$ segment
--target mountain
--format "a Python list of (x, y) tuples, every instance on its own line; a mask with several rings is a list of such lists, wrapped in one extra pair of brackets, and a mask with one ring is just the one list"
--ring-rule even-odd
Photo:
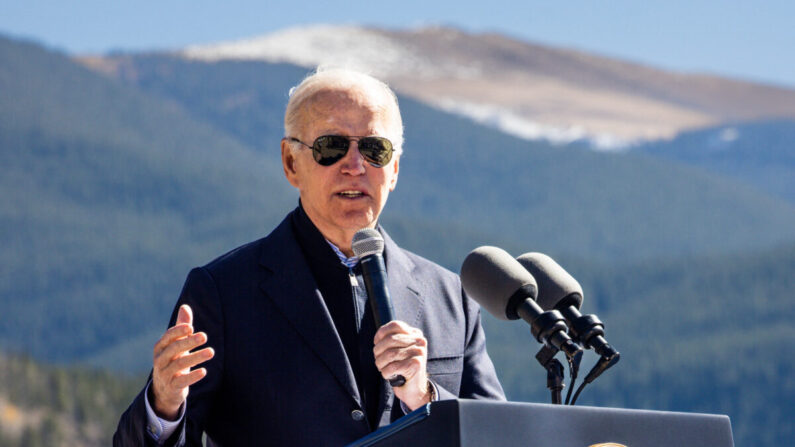
[[(592, 153), (579, 146), (554, 146), (543, 141), (527, 142), (436, 110), (410, 98), (400, 96), (406, 131), (405, 153), (401, 161), (401, 180), (384, 214), (386, 221), (402, 220), (390, 226), (404, 244), (423, 253), (424, 236), (413, 234), (412, 225), (424, 221), (436, 222), (448, 229), (458, 227), (471, 238), (466, 243), (448, 244), (450, 256), (441, 257), (435, 250), (431, 256), (455, 270), (471, 247), (488, 243), (525, 251), (532, 249), (605, 261), (625, 260), (763, 247), (792, 240), (795, 207), (783, 200), (772, 198), (755, 189), (675, 162), (663, 161), (640, 152), (616, 154)], [(167, 55), (121, 55), (107, 57), (101, 65), (113, 68), (114, 75), (150, 93), (169, 99), (252, 147), (263, 147), (266, 141), (273, 145), (282, 137), (280, 113), (286, 91), (300, 79), (294, 78), (292, 84), (282, 72), (284, 66), (248, 61), (197, 62)]]
[(672, 140), (649, 143), (635, 149), (658, 157), (697, 166), (711, 172), (738, 179), (755, 186), (769, 194), (785, 199), (795, 204), (795, 121), (779, 120), (767, 120), (752, 122), (732, 123), (700, 130), (682, 133)]
[[(161, 332), (187, 270), (245, 241), (263, 236), (296, 202), (296, 196), (283, 179), (277, 156), (286, 92), (308, 72), (300, 66), (249, 61), (202, 62), (169, 55), (114, 55), (93, 60), (114, 75), (100, 75), (69, 58), (36, 45), (0, 38), (0, 173), (0, 315), (0, 348), (51, 362), (92, 362), (119, 370), (145, 372), (154, 340)], [(582, 281), (588, 297), (583, 312), (596, 312), (607, 324), (608, 339), (623, 353), (622, 362), (585, 390), (581, 403), (730, 413), (739, 444), (778, 445), (793, 437), (785, 415), (793, 408), (792, 361), (785, 341), (792, 340), (790, 300), (794, 263), (795, 211), (792, 203), (730, 177), (644, 152), (598, 153), (579, 145), (560, 146), (515, 138), (400, 96), (407, 136), (399, 184), (382, 221), (399, 244), (456, 270), (467, 251), (481, 244), (499, 245), (516, 254), (531, 250), (549, 252)], [(534, 380), (529, 330), (519, 324), (509, 325), (486, 318), (489, 346), (509, 395), (516, 400), (546, 401), (543, 377)], [(12, 387), (22, 379), (10, 373), (3, 378)], [(40, 380), (32, 389), (47, 390)]]
[[(2, 345), (53, 360), (79, 360), (116, 364), (126, 358), (145, 362), (152, 342), (158, 335), (187, 270), (239, 244), (263, 236), (295, 203), (295, 195), (282, 178), (276, 148), (282, 132), (276, 118), (284, 107), (287, 90), (305, 74), (304, 68), (255, 62), (202, 63), (166, 56), (128, 56), (113, 58), (127, 84), (95, 74), (61, 55), (26, 44), (2, 40), (2, 59), (13, 62), (0, 69), (0, 147), (2, 156), (0, 238), (3, 245), (1, 289), (3, 314), (19, 316), (0, 327)], [(643, 155), (595, 153), (575, 147), (553, 147), (546, 143), (523, 141), (438, 111), (403, 96), (401, 100), (407, 132), (400, 183), (382, 219), (394, 238), (407, 247), (456, 270), (466, 253), (477, 245), (494, 244), (516, 251), (535, 250), (609, 263), (693, 254), (745, 250), (795, 240), (795, 207), (735, 183)]]
[(523, 138), (531, 139), (544, 138), (559, 142), (589, 140), (599, 148), (622, 147), (632, 142), (672, 137), (681, 131), (733, 121), (775, 117), (795, 117), (795, 90), (704, 75), (672, 72), (583, 52), (540, 45), (493, 33), (469, 33), (452, 28), (434, 27), (406, 30), (388, 30), (350, 25), (342, 26), (317, 25), (292, 28), (238, 41), (192, 46), (177, 53), (182, 56), (202, 61), (249, 60), (291, 63), (306, 67), (328, 64), (360, 68), (388, 81), (401, 93), (441, 109), (457, 113)]

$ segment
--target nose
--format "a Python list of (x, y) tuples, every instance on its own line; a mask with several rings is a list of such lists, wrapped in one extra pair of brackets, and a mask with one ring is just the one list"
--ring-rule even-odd
[(366, 161), (359, 151), (358, 146), (358, 140), (351, 140), (349, 149), (346, 154), (340, 162), (341, 164), (341, 172), (351, 175), (359, 175), (364, 174)]

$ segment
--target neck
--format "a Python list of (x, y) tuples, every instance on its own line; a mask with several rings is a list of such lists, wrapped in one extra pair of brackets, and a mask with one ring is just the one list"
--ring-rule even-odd
[[(326, 240), (335, 245), (345, 256), (350, 257), (354, 256), (352, 248), (352, 240), (355, 233), (362, 228), (341, 228), (337, 226), (329, 225), (323, 219), (319, 219), (312, 215), (311, 211), (302, 205), (304, 212), (308, 218)], [(366, 226), (368, 228), (375, 228), (376, 224), (374, 222)]]
[[(323, 228), (313, 221), (313, 222), (325, 239), (335, 245), (345, 256), (350, 257), (354, 256), (354, 253), (352, 249), (352, 241), (354, 234), (362, 228), (360, 228), (353, 230), (334, 228), (333, 229)], [(375, 223), (367, 226), (366, 228), (375, 228)]]
[(338, 235), (332, 235), (318, 228), (323, 236), (327, 240), (333, 244), (344, 254), (348, 257), (352, 257), (354, 254), (351, 247), (352, 245), (352, 239), (355, 232), (348, 234), (348, 232), (342, 232)]

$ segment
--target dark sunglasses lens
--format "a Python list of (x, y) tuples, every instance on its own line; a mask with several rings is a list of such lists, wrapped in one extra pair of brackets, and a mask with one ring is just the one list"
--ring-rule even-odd
[[(313, 145), (313, 154), (315, 161), (324, 166), (329, 166), (337, 162), (345, 156), (350, 146), (350, 140), (348, 137), (335, 135), (326, 135), (317, 138)], [(388, 139), (381, 137), (363, 137), (358, 139), (358, 148), (363, 157), (370, 163), (377, 167), (381, 167), (388, 164), (391, 159), (393, 150), (392, 144)]]
[(328, 135), (319, 137), (316, 139), (313, 145), (313, 153), (315, 161), (324, 166), (329, 166), (335, 163), (344, 157), (347, 152), (350, 142), (348, 138), (342, 136)]
[(358, 143), (359, 151), (366, 160), (377, 167), (385, 166), (391, 160), (393, 148), (391, 143), (388, 139), (380, 137), (364, 137), (359, 139)]

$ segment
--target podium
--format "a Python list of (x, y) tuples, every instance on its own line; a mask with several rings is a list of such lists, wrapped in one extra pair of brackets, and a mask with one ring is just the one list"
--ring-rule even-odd
[(588, 447), (602, 444), (632, 447), (734, 447), (729, 416), (719, 415), (559, 405), (475, 400), (446, 400), (429, 404), (351, 444), (347, 447), (388, 447), (423, 446), (446, 447), (518, 446), (527, 447)]

